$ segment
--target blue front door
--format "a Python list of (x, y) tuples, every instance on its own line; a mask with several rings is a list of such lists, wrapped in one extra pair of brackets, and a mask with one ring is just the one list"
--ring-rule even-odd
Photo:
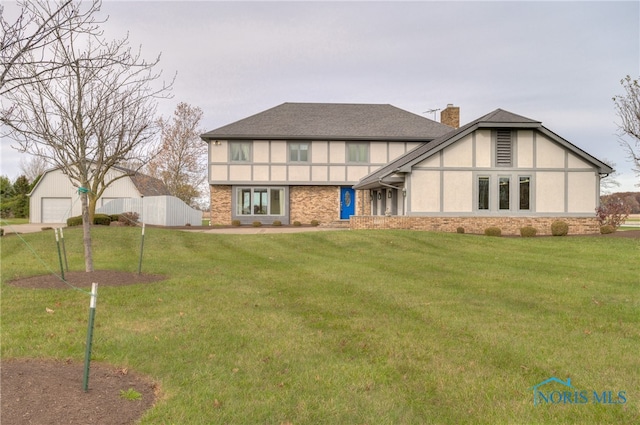
[(349, 217), (355, 214), (355, 190), (350, 187), (341, 187), (340, 204), (340, 219), (349, 219)]

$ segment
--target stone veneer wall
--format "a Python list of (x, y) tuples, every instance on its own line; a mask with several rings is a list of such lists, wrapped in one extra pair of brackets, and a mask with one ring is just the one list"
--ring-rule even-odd
[(569, 226), (569, 234), (575, 235), (599, 233), (599, 225), (596, 217), (584, 217), (580, 218), (570, 217), (442, 217), (420, 216), (352, 216), (350, 222), (350, 229), (403, 229), (448, 232), (456, 232), (458, 227), (464, 228), (465, 233), (478, 234), (483, 234), (486, 228), (494, 226), (500, 228), (503, 235), (520, 235), (520, 228), (530, 226), (537, 229), (537, 235), (551, 235), (551, 224), (557, 220), (565, 221)]
[(211, 218), (210, 225), (231, 225), (232, 217), (232, 187), (229, 185), (210, 185), (210, 198)]
[[(291, 186), (289, 189), (290, 205), (290, 225), (295, 221), (305, 224), (309, 223), (313, 220), (318, 220), (320, 223), (325, 224), (340, 220), (340, 194), (341, 190), (340, 186)], [(369, 196), (369, 191), (360, 190), (355, 192), (356, 199), (355, 214), (370, 214), (371, 210)]]
[(308, 224), (313, 220), (317, 220), (321, 223), (328, 223), (339, 219), (339, 208), (340, 188), (337, 186), (289, 186), (290, 225), (297, 221), (303, 224)]

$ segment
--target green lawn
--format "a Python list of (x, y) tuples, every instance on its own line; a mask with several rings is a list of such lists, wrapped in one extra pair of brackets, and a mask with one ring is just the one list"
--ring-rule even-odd
[[(495, 238), (481, 236), (403, 231), (347, 231), (286, 234), (216, 235), (147, 228), (143, 271), (168, 275), (168, 281), (124, 287), (100, 286), (92, 359), (145, 373), (161, 385), (162, 397), (141, 424), (435, 424), (640, 423), (640, 239), (583, 237)], [(46, 273), (48, 269), (32, 254), (32, 248), (50, 268), (56, 270), (57, 256), (51, 232), (23, 235), (29, 248), (16, 236), (2, 237), (2, 357), (46, 357), (83, 359), (89, 297), (80, 291), (20, 289), (4, 283), (15, 277)], [(128, 228), (97, 228), (93, 231), (96, 269), (137, 270), (140, 230)], [(544, 403), (534, 407), (532, 386), (551, 377), (570, 379), (575, 391), (589, 395), (588, 404)], [(64, 230), (71, 269), (83, 269), (80, 228)], [(594, 403), (592, 392), (617, 394), (623, 390), (626, 403)], [(558, 400), (565, 388), (554, 382), (543, 387)], [(48, 306), (57, 306), (54, 316), (44, 313)]]

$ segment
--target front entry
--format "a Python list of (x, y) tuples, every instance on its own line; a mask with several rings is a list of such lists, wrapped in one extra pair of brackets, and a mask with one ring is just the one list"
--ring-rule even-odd
[(355, 190), (350, 187), (341, 187), (340, 202), (340, 219), (345, 220), (350, 218), (350, 216), (355, 215)]

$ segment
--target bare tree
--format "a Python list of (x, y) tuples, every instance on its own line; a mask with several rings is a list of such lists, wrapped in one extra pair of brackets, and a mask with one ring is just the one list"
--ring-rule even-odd
[(21, 158), (20, 160), (19, 167), (21, 172), (28, 180), (31, 183), (35, 182), (49, 167), (49, 166), (45, 158), (37, 156), (30, 156), (29, 159)]
[[(72, 19), (68, 25), (75, 30), (69, 31), (65, 28), (52, 30), (53, 40), (41, 51), (26, 51), (19, 71), (29, 80), (29, 84), (16, 84), (4, 94), (10, 105), (2, 110), (2, 122), (9, 128), (21, 151), (44, 158), (63, 171), (78, 188), (82, 206), (86, 271), (93, 271), (90, 228), (97, 200), (108, 186), (125, 175), (111, 172), (112, 168), (122, 162), (136, 160), (143, 164), (150, 158), (149, 145), (157, 130), (155, 119), (157, 99), (168, 95), (172, 84), (159, 83), (160, 73), (153, 71), (161, 57), (149, 62), (142, 59), (140, 51), (132, 51), (128, 44), (128, 37), (108, 42), (87, 23), (79, 23)], [(39, 57), (49, 57), (47, 61), (39, 61)], [(43, 69), (47, 69), (45, 78), (41, 78)], [(58, 64), (54, 69), (49, 68), (51, 63)], [(83, 15), (77, 19), (88, 19)]]
[(620, 182), (618, 181), (619, 173), (615, 171), (616, 163), (607, 159), (608, 158), (603, 158), (603, 162), (604, 162), (614, 169), (614, 171), (608, 175), (602, 178), (600, 182), (600, 187), (603, 195), (611, 194), (615, 189), (621, 186)]
[[(633, 79), (628, 75), (620, 81), (625, 91), (625, 95), (617, 95), (613, 97), (616, 111), (622, 122), (618, 125), (621, 135), (619, 141), (621, 145), (626, 151), (630, 160), (634, 165), (634, 170), (640, 177), (640, 85), (638, 79)], [(640, 186), (640, 182), (635, 185)]]
[(58, 61), (58, 57), (43, 54), (46, 47), (55, 44), (58, 38), (66, 39), (71, 33), (85, 33), (89, 35), (100, 35), (98, 23), (95, 18), (95, 13), (101, 8), (101, 0), (94, 0), (90, 2), (75, 2), (71, 0), (65, 0), (58, 2), (52, 2), (45, 0), (23, 0), (17, 2), (18, 16), (14, 22), (8, 22), (5, 18), (5, 7), (0, 4), (0, 60), (3, 66), (0, 72), (0, 97), (17, 87), (30, 84), (34, 76), (21, 73), (21, 66), (32, 65), (35, 59), (40, 66), (39, 73), (34, 77), (39, 80), (44, 80), (55, 77), (51, 72), (65, 67), (65, 63)]
[(203, 193), (203, 186), (207, 179), (206, 164), (207, 148), (199, 136), (204, 131), (199, 126), (203, 113), (200, 108), (191, 106), (181, 101), (177, 106), (171, 119), (160, 119), (159, 124), (162, 130), (162, 137), (158, 152), (148, 166), (149, 174), (163, 181), (172, 195), (178, 197), (191, 206), (197, 206), (197, 200)]

